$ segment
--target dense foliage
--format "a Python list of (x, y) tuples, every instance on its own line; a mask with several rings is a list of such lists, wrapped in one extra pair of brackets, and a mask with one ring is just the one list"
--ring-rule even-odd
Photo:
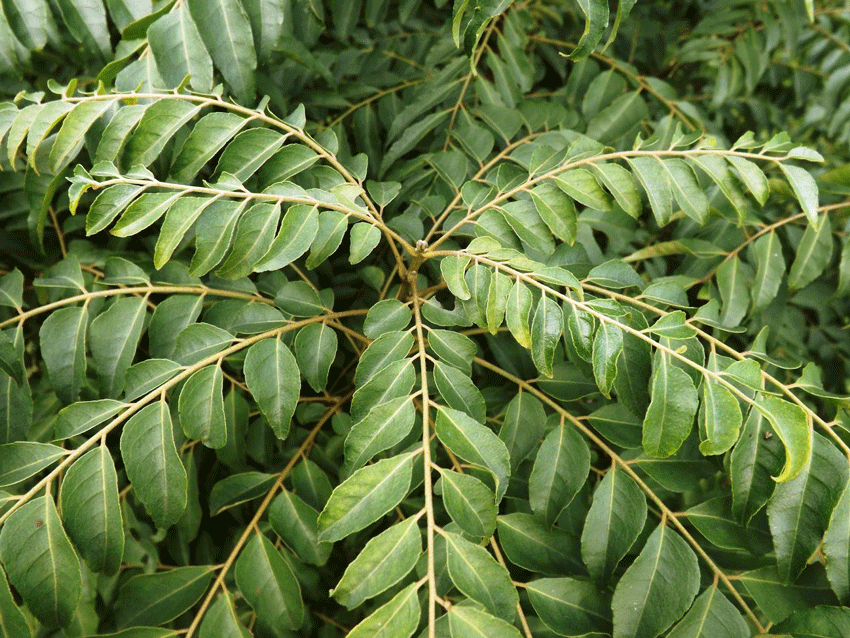
[(1, 0), (0, 30), (0, 366), (0, 636), (255, 637), (520, 638), (561, 636), (707, 638), (850, 636), (850, 447), (848, 336), (850, 172), (850, 5), (842, 1), (775, 0), (438, 0)]

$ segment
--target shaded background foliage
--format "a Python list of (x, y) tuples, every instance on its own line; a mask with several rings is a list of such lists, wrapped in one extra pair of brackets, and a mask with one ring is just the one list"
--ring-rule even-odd
[(847, 233), (850, 117), (850, 7), (839, 1), (571, 1), (191, 0), (184, 2), (3, 0), (0, 18), (0, 224), (0, 564), (0, 633), (9, 636), (270, 636), (660, 636), (850, 636), (850, 515), (846, 329), (850, 263)]

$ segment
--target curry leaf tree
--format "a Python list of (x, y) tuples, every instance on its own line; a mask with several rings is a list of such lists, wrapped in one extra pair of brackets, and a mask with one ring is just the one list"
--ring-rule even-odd
[(3, 0), (0, 15), (0, 221), (0, 634), (7, 636), (246, 637), (490, 637), (610, 636), (617, 638), (850, 635), (850, 404), (848, 374), (850, 135), (850, 6), (843, 1), (373, 0)]

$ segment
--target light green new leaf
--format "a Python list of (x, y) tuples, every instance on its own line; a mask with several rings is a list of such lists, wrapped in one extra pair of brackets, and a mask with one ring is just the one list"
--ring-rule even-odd
[(44, 321), (39, 332), (41, 352), (52, 385), (59, 399), (67, 405), (76, 401), (85, 380), (86, 363), (85, 350), (88, 316), (86, 307), (66, 307), (55, 311)]
[(124, 425), (120, 441), (120, 447), (127, 475), (137, 495), (159, 528), (168, 528), (179, 519), (187, 503), (187, 475), (176, 449), (168, 405), (163, 401), (158, 401), (139, 411)]
[(321, 392), (326, 388), (330, 366), (336, 357), (338, 342), (336, 331), (321, 323), (314, 323), (301, 328), (295, 338), (294, 347), (296, 360), (301, 373), (315, 392)]
[(169, 99), (160, 99), (146, 109), (130, 138), (123, 159), (124, 166), (131, 167), (137, 165), (148, 166), (159, 156), (166, 144), (177, 132), (181, 127), (197, 115), (202, 107), (188, 101)]
[(518, 594), (512, 583), (507, 569), (501, 565), (482, 547), (467, 541), (462, 536), (446, 531), (443, 535), (446, 541), (448, 573), (452, 581), (459, 591), (469, 598), (481, 604), (492, 614), (507, 621), (515, 619), (518, 600)]
[(819, 277), (831, 260), (833, 249), (832, 229), (829, 215), (825, 215), (807, 227), (799, 244), (796, 255), (789, 272), (788, 285), (792, 291), (802, 289)]
[(382, 517), (400, 503), (407, 494), (411, 482), (414, 457), (409, 454), (402, 454), (359, 469), (335, 489), (318, 519), (319, 541), (336, 541), (364, 528)]
[(65, 456), (68, 452), (60, 447), (50, 444), (26, 441), (17, 441), (0, 445), (0, 486), (12, 485), (32, 476)]
[(531, 291), (517, 278), (509, 294), (505, 312), (506, 323), (511, 333), (519, 344), (527, 349), (532, 347), (532, 339), (530, 325), (530, 316), (533, 299)]
[(107, 310), (96, 317), (90, 327), (89, 339), (92, 356), (100, 384), (101, 396), (112, 398), (119, 396), (123, 390), (126, 373), (133, 360), (144, 325), (146, 313), (146, 303), (142, 297), (124, 297), (116, 300)]
[(24, 615), (15, 603), (13, 597), (6, 579), (6, 575), (0, 566), (0, 638), (32, 638), (32, 632), (28, 624)]
[(559, 426), (552, 430), (545, 438), (536, 456), (528, 484), (530, 505), (533, 512), (545, 520), (547, 524), (552, 525), (561, 513), (570, 503), (586, 481), (590, 467), (590, 451), (587, 444), (571, 426)]
[(293, 551), (301, 561), (319, 566), (325, 565), (329, 557), (332, 549), (332, 543), (318, 542), (318, 532), (317, 521), (319, 512), (306, 503), (294, 493), (284, 490), (272, 502), (269, 508), (269, 518), (272, 528)]
[(70, 467), (63, 480), (59, 498), (63, 522), (68, 534), (91, 570), (110, 576), (117, 573), (121, 565), (124, 549), (124, 531), (119, 499), (117, 475), (111, 455), (106, 447), (98, 446), (85, 454)]
[(84, 433), (108, 419), (127, 407), (126, 403), (108, 399), (73, 403), (60, 410), (54, 428), (54, 437), (58, 440), (62, 440)]
[(780, 576), (787, 581), (796, 579), (818, 547), (830, 521), (830, 516), (844, 489), (848, 478), (848, 469), (846, 459), (833, 445), (820, 435), (814, 434), (811, 456), (806, 464), (793, 479), (778, 484), (773, 496), (768, 503), (767, 512)]
[(555, 351), (563, 331), (563, 318), (560, 305), (544, 293), (541, 297), (534, 314), (531, 327), (531, 356), (536, 368), (545, 376), (552, 378), (553, 374), (553, 364)]
[(680, 368), (673, 364), (671, 354), (659, 353), (651, 383), (651, 401), (643, 423), (642, 445), (646, 454), (659, 458), (665, 458), (676, 452), (690, 433), (698, 406), (698, 398), (696, 389), (690, 376)]
[(590, 574), (600, 583), (608, 583), (617, 566), (638, 538), (644, 527), (647, 515), (646, 499), (640, 488), (624, 471), (613, 465), (604, 476), (595, 491), (593, 501), (586, 518), (581, 537), (581, 552), (582, 558)]
[(336, 588), (331, 591), (331, 595), (341, 604), (351, 610), (366, 600), (379, 594), (398, 582), (413, 569), (422, 551), (422, 539), (416, 518), (409, 518), (404, 521), (396, 524), (369, 540), (359, 554), (347, 567)]
[(236, 474), (232, 474), (217, 482), (209, 493), (209, 510), (211, 516), (215, 516), (225, 510), (260, 497), (266, 495), (275, 482), (274, 475), (253, 471)]
[(195, 372), (188, 380), (181, 390), (178, 403), (178, 410), (181, 426), (188, 438), (200, 440), (206, 447), (219, 448), (227, 444), (227, 437), (223, 397), (223, 375), (219, 366), (212, 365)]
[(415, 409), (409, 397), (404, 395), (373, 407), (365, 417), (352, 426), (345, 440), (345, 461), (342, 473), (347, 476), (362, 466), (377, 454), (397, 444), (405, 438), (413, 426), (415, 418)]
[(296, 205), (290, 207), (282, 219), (279, 231), (266, 253), (254, 266), (253, 271), (258, 272), (281, 269), (305, 253), (313, 242), (319, 230), (319, 215), (315, 206), (305, 205)]
[(786, 455), (786, 462), (781, 473), (774, 479), (779, 483), (790, 481), (799, 474), (810, 460), (812, 455), (812, 444), (813, 429), (808, 416), (802, 408), (787, 401), (771, 396), (760, 396), (755, 406), (769, 422), (785, 447)]
[(672, 194), (670, 180), (661, 160), (653, 156), (640, 156), (626, 159), (634, 171), (634, 174), (646, 193), (656, 221), (659, 226), (664, 226), (669, 222), (673, 212), (672, 205)]
[(782, 170), (810, 223), (815, 227), (818, 223), (818, 198), (819, 196), (817, 184), (809, 172), (804, 169), (791, 165), (785, 162), (777, 162), (781, 170)]
[(245, 381), (251, 393), (257, 401), (261, 411), (279, 439), (285, 439), (289, 432), (290, 424), (300, 393), (300, 372), (295, 358), (286, 346), (277, 339), (265, 339), (251, 346), (246, 355), (244, 365)]
[(484, 398), (469, 376), (454, 367), (446, 365), (438, 361), (434, 366), (433, 374), (434, 382), (441, 397), (449, 407), (467, 414), (479, 423), (484, 422), (486, 415), (486, 407)]
[(699, 447), (700, 451), (705, 456), (723, 454), (733, 446), (738, 440), (743, 418), (738, 400), (727, 387), (709, 377), (705, 377), (702, 386), (702, 400), (699, 415), (700, 432), (702, 440)]
[(585, 26), (584, 31), (576, 47), (568, 56), (571, 60), (578, 61), (589, 56), (600, 42), (608, 25), (609, 15), (608, 4), (606, 0), (577, 0), (578, 5), (585, 17)]
[(348, 217), (343, 213), (333, 210), (321, 211), (318, 217), (318, 229), (305, 264), (308, 269), (314, 269), (323, 262), (338, 249), (344, 237), (348, 222)]
[(538, 444), (543, 435), (546, 422), (546, 414), (541, 401), (528, 392), (521, 392), (515, 396), (507, 406), (504, 420), (498, 434), (499, 438), (504, 442), (510, 454), (512, 472), (515, 472), (519, 465)]
[(303, 624), (305, 610), (298, 581), (289, 565), (270, 541), (263, 534), (257, 533), (247, 544), (236, 561), (235, 572), (236, 583), (245, 599), (257, 615), (258, 619), (269, 626), (295, 630)]
[(441, 443), (465, 461), (489, 470), (495, 478), (496, 501), (500, 501), (506, 490), (510, 473), (510, 460), (508, 451), (504, 444), (490, 429), (474, 420), (465, 413), (449, 408), (439, 408), (436, 420), (436, 433)]
[(147, 28), (147, 36), (149, 45), (159, 71), (168, 88), (177, 88), (188, 75), (189, 83), (193, 90), (203, 93), (209, 93), (213, 86), (213, 64), (196, 25), (192, 18), (186, 5), (180, 5), (174, 10), (163, 15)]
[(420, 621), (421, 610), (417, 592), (418, 587), (417, 583), (411, 583), (388, 602), (380, 607), (356, 626), (347, 634), (348, 638), (410, 638), (416, 630)]
[(228, 590), (224, 589), (206, 613), (200, 627), (199, 634), (200, 638), (251, 638), (251, 633), (239, 621), (236, 615), (234, 602)]
[(254, 46), (251, 24), (243, 6), (238, 0), (190, 0), (188, 6), (202, 39), (216, 66), (237, 98), (242, 103), (248, 103), (253, 100), (255, 92), (255, 72), (257, 65), (257, 58)]
[(118, 628), (141, 626), (156, 626), (172, 620), (189, 609), (206, 591), (214, 575), (213, 568), (205, 566), (179, 567), (165, 572), (138, 575), (131, 578), (122, 585), (116, 601), (116, 623)]
[(499, 542), (508, 560), (520, 568), (545, 575), (558, 576), (569, 573), (585, 573), (584, 567), (579, 559), (580, 550), (578, 540), (574, 535), (557, 526), (551, 527), (538, 516), (524, 513), (514, 513), (498, 516), (497, 523)]
[(681, 621), (668, 633), (668, 638), (748, 638), (752, 635), (749, 627), (735, 607), (714, 585), (704, 591), (695, 601), (691, 608)]
[(173, 162), (170, 169), (169, 181), (180, 183), (187, 183), (192, 181), (203, 166), (229, 141), (249, 122), (244, 118), (231, 113), (212, 112), (206, 115), (197, 121)]
[(592, 361), (595, 380), (603, 395), (610, 398), (610, 392), (618, 372), (617, 367), (618, 358), (623, 349), (623, 334), (620, 328), (609, 322), (602, 322), (596, 332), (593, 343)]
[(568, 578), (547, 578), (531, 581), (526, 588), (531, 604), (544, 624), (557, 634), (567, 636), (577, 636), (601, 634), (607, 634), (611, 631), (610, 602), (591, 582)]
[(443, 501), (447, 511), (454, 522), (468, 535), (478, 538), (489, 538), (495, 532), (497, 511), (495, 496), (490, 488), (473, 476), (448, 470), (440, 470), (440, 484), (442, 491)]
[(86, 134), (95, 122), (115, 104), (115, 100), (97, 100), (99, 101), (84, 102), (77, 104), (71, 112), (66, 116), (55, 141), (50, 151), (50, 168), (53, 173), (58, 173), (71, 162), (81, 149), (84, 143)]
[(834, 509), (827, 529), (823, 539), (823, 550), (826, 560), (826, 572), (833, 590), (840, 601), (845, 602), (850, 598), (850, 489), (846, 485), (842, 495)]
[(448, 613), (449, 625), (452, 638), (521, 638), (520, 632), (511, 624), (486, 612), (470, 606), (454, 605)]
[(32, 614), (42, 623), (50, 627), (69, 626), (81, 596), (82, 580), (79, 560), (62, 526), (52, 496), (43, 496), (31, 500), (11, 515), (0, 530), (0, 561), (4, 566), (10, 582), (15, 588)]
[(240, 217), (237, 226), (234, 240), (226, 259), (216, 272), (219, 277), (230, 280), (240, 279), (250, 274), (255, 266), (267, 253), (271, 247), (280, 216), (280, 204), (259, 203), (253, 205)]
[(568, 196), (586, 207), (596, 210), (606, 211), (611, 209), (611, 198), (602, 188), (592, 173), (582, 168), (576, 168), (561, 173), (553, 178), (557, 186)]
[(612, 603), (614, 615), (614, 638), (654, 638), (664, 631), (680, 618), (690, 606), (699, 589), (700, 575), (696, 554), (678, 534), (664, 525), (659, 525), (651, 535), (639, 555), (621, 578), (615, 590)]

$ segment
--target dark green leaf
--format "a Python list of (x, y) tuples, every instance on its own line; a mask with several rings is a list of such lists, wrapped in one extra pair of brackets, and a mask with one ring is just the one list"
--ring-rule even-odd
[(280, 439), (285, 439), (289, 432), (291, 419), (300, 394), (300, 375), (296, 360), (287, 347), (279, 339), (270, 338), (258, 342), (250, 348), (245, 358), (244, 369), (246, 383), (275, 434)]
[(0, 445), (0, 482), (0, 486), (12, 485), (32, 476), (60, 459), (68, 453), (62, 448), (51, 444), (23, 441), (18, 441)]
[(332, 543), (318, 542), (318, 534), (317, 521), (319, 513), (296, 495), (285, 490), (272, 501), (269, 510), (269, 520), (274, 530), (302, 561), (320, 566), (326, 564), (332, 549)]
[(168, 622), (190, 608), (203, 595), (212, 579), (213, 573), (211, 568), (203, 566), (181, 567), (169, 571), (153, 574), (136, 575), (121, 586), (116, 603), (117, 624), (119, 628), (149, 625), (154, 626)]
[(488, 538), (495, 532), (497, 511), (494, 493), (486, 485), (473, 476), (443, 469), (440, 473), (441, 478), (439, 483), (446, 509), (454, 522), (467, 534), (473, 537)]
[(85, 379), (86, 364), (85, 349), (88, 315), (86, 307), (67, 307), (55, 311), (44, 321), (39, 332), (41, 351), (52, 385), (61, 401), (67, 405), (76, 401)]
[(651, 401), (644, 420), (642, 444), (647, 454), (660, 458), (665, 458), (676, 452), (691, 432), (698, 405), (697, 392), (689, 375), (673, 363), (671, 354), (660, 352), (656, 360), (656, 366), (651, 383)]
[(417, 595), (417, 583), (412, 583), (402, 590), (387, 603), (379, 608), (350, 631), (348, 636), (352, 638), (410, 638), (418, 627), (421, 613), (420, 604)]
[(562, 425), (552, 430), (545, 438), (536, 456), (529, 481), (529, 502), (534, 513), (542, 518), (550, 525), (554, 523), (562, 512), (570, 503), (586, 481), (590, 466), (590, 451), (585, 441), (571, 426)]
[(611, 630), (610, 609), (610, 602), (592, 583), (571, 578), (547, 578), (530, 582), (526, 590), (532, 605), (545, 625), (559, 635), (571, 636), (592, 635), (596, 633), (607, 634)]

